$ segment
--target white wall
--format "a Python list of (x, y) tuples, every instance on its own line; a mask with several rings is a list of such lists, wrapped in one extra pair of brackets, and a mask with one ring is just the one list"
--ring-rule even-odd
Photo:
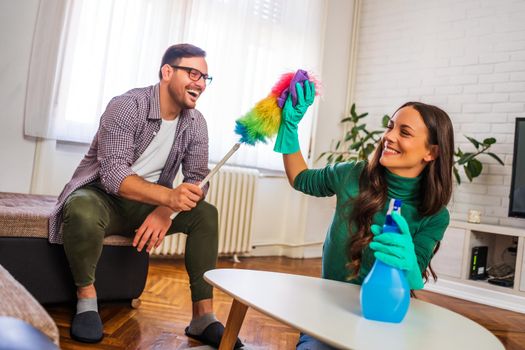
[(479, 209), (482, 213), (482, 222), (523, 227), (524, 221), (507, 217), (513, 147), (513, 138), (515, 117), (525, 117), (525, 16), (525, 1), (446, 0), (438, 1), (398, 0), (394, 1), (366, 0), (363, 4), (360, 20), (355, 98), (359, 112), (367, 111), (375, 117), (374, 128), (379, 128), (379, 119), (385, 113), (390, 114), (400, 105), (409, 100), (418, 100), (440, 106), (449, 113), (454, 124), (456, 142), (464, 151), (473, 149), (463, 135), (468, 135), (478, 139), (495, 136), (497, 143), (491, 149), (504, 160), (506, 166), (500, 166), (487, 155), (479, 158), (484, 164), (484, 172), (470, 184), (466, 178), (460, 186), (456, 188), (450, 207), (454, 219), (465, 220), (468, 209)]
[(0, 1), (0, 104), (2, 108), (0, 116), (0, 191), (13, 192), (28, 192), (30, 187), (35, 146), (34, 140), (23, 138), (23, 118), (26, 86), (33, 33), (39, 0), (25, 0), (23, 1)]

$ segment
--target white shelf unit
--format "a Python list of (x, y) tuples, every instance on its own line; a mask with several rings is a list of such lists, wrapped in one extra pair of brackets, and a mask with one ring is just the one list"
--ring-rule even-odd
[[(493, 225), (479, 224), (457, 221), (452, 221), (447, 229), (439, 250), (431, 263), (438, 276), (438, 283), (428, 282), (424, 289), (476, 302), (519, 312), (525, 313), (525, 260), (524, 256), (525, 234), (525, 229)], [(515, 268), (514, 283), (512, 287), (505, 287), (491, 284), (484, 280), (469, 280), (472, 250), (476, 246), (488, 246), (487, 266), (504, 262)], [(505, 249), (514, 245), (517, 241), (517, 248), (515, 254)]]

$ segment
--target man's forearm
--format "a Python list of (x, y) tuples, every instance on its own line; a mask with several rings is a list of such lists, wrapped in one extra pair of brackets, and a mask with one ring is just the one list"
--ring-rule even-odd
[(173, 203), (170, 203), (170, 189), (160, 185), (149, 182), (137, 175), (133, 175), (125, 178), (122, 182), (119, 189), (119, 194), (124, 198), (150, 204), (170, 207)]

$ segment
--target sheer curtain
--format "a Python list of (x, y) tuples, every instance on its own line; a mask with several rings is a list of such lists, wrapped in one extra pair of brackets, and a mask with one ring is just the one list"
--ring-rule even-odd
[[(301, 0), (297, 1), (283, 0), (226, 1), (205, 0), (193, 2), (189, 14), (186, 39), (205, 48), (208, 53), (209, 69), (214, 78), (198, 107), (206, 116), (210, 132), (210, 156), (212, 160), (221, 158), (238, 138), (233, 132), (235, 120), (250, 110), (256, 102), (267, 96), (271, 89), (282, 73), (302, 68), (314, 72), (320, 72), (324, 10), (324, 2), (315, 0)], [(252, 146), (243, 146), (232, 159), (234, 163), (272, 169), (282, 169), (282, 160), (280, 155), (273, 152), (273, 144)], [(312, 121), (312, 108), (300, 125), (301, 147), (303, 151), (308, 151)]]
[[(97, 128), (100, 115), (111, 98), (133, 88), (158, 83), (157, 74), (161, 57), (167, 47), (174, 43), (189, 42), (203, 48), (207, 53), (209, 72), (213, 77), (213, 82), (199, 100), (197, 107), (204, 115), (208, 123), (210, 139), (210, 161), (218, 161), (238, 139), (233, 131), (235, 120), (251, 109), (254, 104), (268, 94), (273, 84), (282, 73), (302, 68), (316, 73), (320, 72), (325, 1), (321, 0), (109, 0), (61, 0), (69, 3), (62, 38), (62, 49), (55, 74), (56, 86), (48, 116), (47, 128), (41, 128), (38, 136), (78, 142), (90, 142)], [(280, 156), (272, 152), (273, 145), (243, 146), (230, 161), (237, 164), (272, 169), (282, 169)], [(308, 150), (313, 114), (311, 109), (300, 126), (301, 146), (304, 151)], [(26, 133), (36, 118), (41, 120), (43, 116), (26, 114)], [(36, 86), (28, 91), (28, 99), (39, 94)]]

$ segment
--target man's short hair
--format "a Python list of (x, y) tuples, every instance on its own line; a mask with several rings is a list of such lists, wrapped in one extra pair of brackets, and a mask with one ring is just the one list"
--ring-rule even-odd
[(191, 44), (177, 44), (169, 47), (164, 54), (162, 58), (161, 64), (159, 70), (159, 79), (162, 80), (162, 75), (161, 68), (166, 64), (176, 65), (180, 60), (181, 58), (192, 57), (206, 57), (206, 52), (200, 48)]

